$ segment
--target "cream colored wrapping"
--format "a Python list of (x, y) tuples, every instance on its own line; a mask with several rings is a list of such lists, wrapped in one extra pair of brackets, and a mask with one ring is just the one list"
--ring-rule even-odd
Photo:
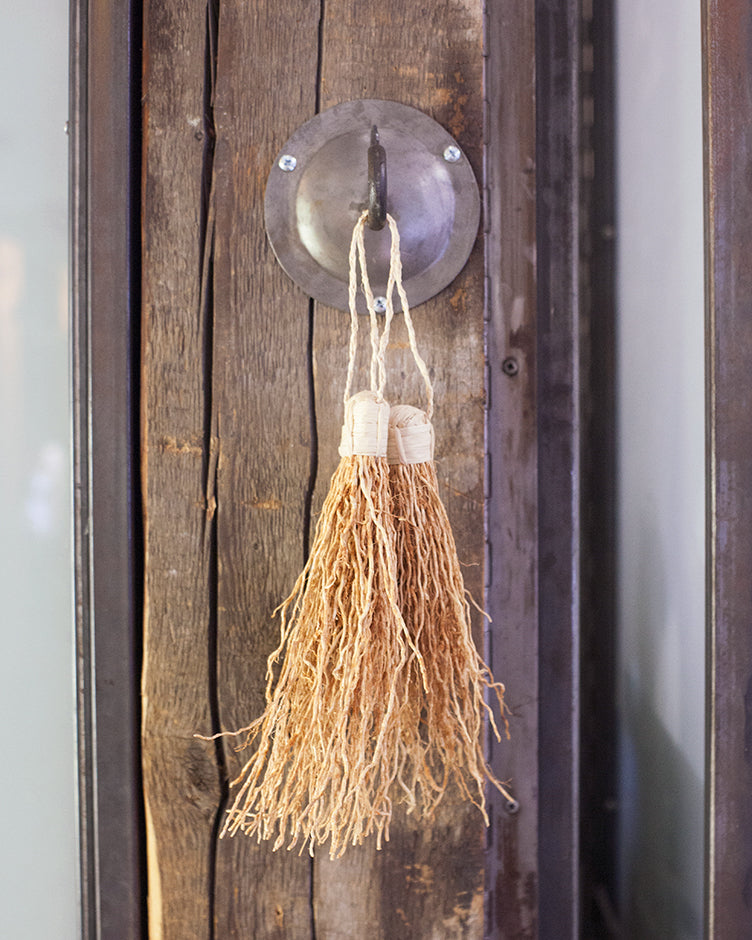
[(390, 407), (377, 393), (365, 390), (360, 392), (348, 399), (345, 409), (345, 420), (343, 425), (339, 453), (341, 457), (360, 456), (387, 457), (387, 447)]
[(387, 451), (387, 458), (390, 465), (400, 464), (407, 465), (427, 462), (433, 460), (434, 452), (434, 433), (433, 426), (424, 411), (409, 405), (397, 405), (391, 407), (389, 417), (389, 431)]

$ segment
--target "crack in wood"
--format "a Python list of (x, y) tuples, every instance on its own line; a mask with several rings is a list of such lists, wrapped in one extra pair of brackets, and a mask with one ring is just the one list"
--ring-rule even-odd
[[(213, 734), (220, 732), (218, 674), (218, 583), (217, 478), (219, 451), (218, 421), (213, 395), (214, 297), (214, 235), (215, 227), (214, 182), (214, 161), (216, 138), (214, 103), (217, 69), (217, 42), (219, 23), (219, 0), (208, 0), (206, 10), (206, 35), (204, 51), (204, 94), (202, 128), (203, 142), (199, 233), (200, 283), (200, 314), (203, 319), (204, 437), (204, 487), (206, 510), (203, 519), (203, 545), (209, 572), (209, 621), (207, 635), (209, 675), (209, 704)], [(208, 872), (208, 937), (214, 940), (217, 868), (217, 843), (229, 796), (229, 782), (223, 743), (218, 738), (215, 742), (215, 757), (220, 790), (220, 798), (213, 823)]]
[[(316, 388), (314, 354), (315, 303), (312, 297), (309, 302), (309, 326), (307, 352), (311, 455), (309, 480), (305, 497), (303, 527), (304, 556), (307, 560), (310, 546), (312, 523), (312, 505), (318, 479), (318, 463), (319, 439), (316, 409)], [(326, 6), (326, 0), (320, 0), (317, 42), (317, 64), (315, 80), (315, 113), (320, 113), (321, 107), (324, 52), (324, 37)], [(310, 915), (310, 930), (311, 940), (316, 940), (317, 935), (315, 886), (316, 882), (315, 858), (311, 856), (310, 863), (309, 899)]]

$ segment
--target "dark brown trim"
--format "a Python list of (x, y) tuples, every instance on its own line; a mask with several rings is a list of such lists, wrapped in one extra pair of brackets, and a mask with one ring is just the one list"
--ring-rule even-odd
[(535, 249), (536, 237), (535, 6), (510, 0), (488, 0), (486, 37), (485, 222), (487, 297), (487, 523), (487, 609), (491, 617), (488, 655), (494, 674), (507, 684), (506, 700), (511, 712), (511, 741), (490, 744), (491, 764), (499, 777), (510, 782), (516, 802), (511, 805), (494, 790), (489, 793), (491, 823), (486, 866), (487, 897), (485, 935), (490, 938), (538, 938), (539, 891), (538, 874), (539, 803), (538, 798), (538, 507), (537, 470), (538, 460)]
[(752, 186), (749, 167), (752, 150), (752, 8), (742, 0), (703, 0), (707, 341), (708, 516), (707, 783), (707, 936), (717, 938), (752, 936), (752, 592), (750, 578), (752, 571), (752, 297)]
[(139, 86), (138, 4), (99, 0), (74, 0), (71, 6), (71, 253), (72, 360), (74, 415), (76, 594), (81, 848), (82, 934), (85, 938), (128, 940), (143, 935), (142, 840), (139, 757), (139, 567), (135, 421), (134, 370), (138, 315), (138, 258), (140, 247), (137, 220), (137, 114), (133, 98)]
[(588, 938), (616, 935), (617, 724), (616, 719), (616, 425), (615, 272), (616, 243), (615, 166), (615, 74), (614, 0), (590, 0), (583, 4), (581, 81), (582, 139), (580, 200), (581, 418), (581, 661), (580, 684), (581, 718), (580, 761), (582, 934)]
[(539, 796), (539, 934), (541, 938), (578, 938), (580, 917), (579, 880), (579, 799), (580, 499), (579, 222), (580, 142), (580, 1), (570, 0), (558, 4), (536, 3), (537, 337), (539, 572)]

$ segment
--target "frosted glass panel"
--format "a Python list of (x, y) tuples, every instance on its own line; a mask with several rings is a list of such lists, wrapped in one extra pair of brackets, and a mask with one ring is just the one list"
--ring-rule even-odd
[(617, 3), (618, 231), (618, 394), (620, 777), (621, 904), (628, 936), (659, 940), (702, 937), (704, 702), (704, 345), (700, 0), (623, 0)]
[(4, 808), (1, 846), (3, 875), (0, 881), (0, 936), (28, 940), (65, 940), (78, 936), (75, 781), (74, 707), (67, 284), (67, 139), (63, 131), (67, 116), (68, 48), (68, 6), (60, 0), (29, 0), (21, 4), (5, 4), (0, 12), (0, 59), (4, 89), (0, 110), (0, 440), (0, 635), (2, 639), (0, 678), (4, 766), (0, 779), (0, 798)]

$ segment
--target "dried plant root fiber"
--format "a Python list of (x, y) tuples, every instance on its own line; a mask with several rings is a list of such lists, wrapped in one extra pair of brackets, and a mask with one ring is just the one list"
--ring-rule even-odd
[(394, 799), (415, 805), (415, 797), (404, 777), (406, 768), (416, 761), (415, 748), (421, 752), (419, 699), (409, 688), (423, 673), (420, 654), (406, 626), (398, 603), (394, 525), (386, 450), (389, 407), (375, 392), (360, 392), (348, 401), (340, 451), (341, 459), (321, 511), (308, 560), (289, 597), (281, 604), (281, 643), (269, 660), (265, 712), (244, 731), (251, 754), (235, 783), (234, 799), (221, 834), (241, 832), (261, 839), (274, 839), (274, 848), (328, 844), (332, 858), (375, 832), (378, 846), (387, 837)]
[(453, 780), (465, 796), (478, 806), (487, 821), (485, 787), (488, 780), (510, 799), (507, 791), (488, 766), (483, 749), (483, 730), (487, 719), (498, 740), (499, 732), (486, 696), (496, 697), (507, 736), (503, 685), (495, 680), (474, 645), (471, 628), (470, 606), (448, 516), (440, 497), (434, 460), (434, 431), (424, 411), (404, 404), (391, 407), (388, 451), (390, 482), (395, 525), (399, 605), (412, 639), (420, 654), (411, 663), (409, 691), (414, 703), (412, 711), (419, 713), (424, 751), (424, 766), (419, 773), (431, 779), (431, 787), (422, 787), (425, 798), (418, 811), (429, 816)]

